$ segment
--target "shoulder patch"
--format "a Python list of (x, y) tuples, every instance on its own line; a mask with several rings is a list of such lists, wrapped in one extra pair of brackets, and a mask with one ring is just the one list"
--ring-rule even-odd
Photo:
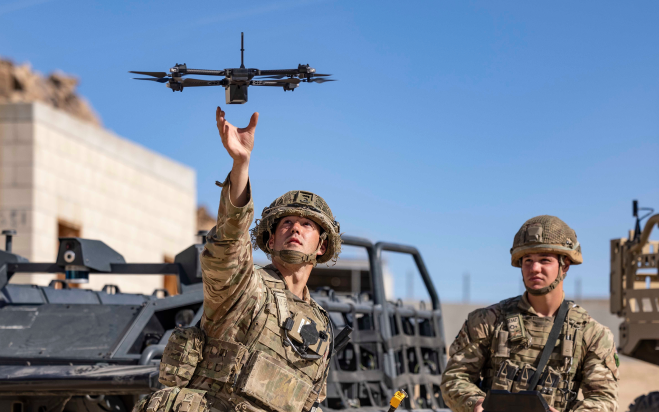
[(620, 379), (619, 372), (619, 359), (617, 354), (615, 351), (609, 355), (605, 358), (604, 363), (607, 369), (609, 369), (616, 381)]

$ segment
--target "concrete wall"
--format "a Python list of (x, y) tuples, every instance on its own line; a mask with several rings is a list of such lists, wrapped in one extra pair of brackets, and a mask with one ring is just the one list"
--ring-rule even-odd
[[(40, 103), (0, 105), (0, 229), (12, 228), (19, 232), (14, 242), (14, 252), (22, 255), (34, 262), (54, 262), (58, 243), (58, 221), (81, 229), (81, 237), (101, 240), (122, 254), (128, 262), (162, 262), (165, 256), (172, 257), (194, 242), (196, 227), (196, 176), (194, 170), (127, 140), (97, 126), (79, 120), (63, 112)], [(162, 276), (116, 277), (103, 276), (90, 276), (90, 282), (86, 287), (97, 289), (108, 283), (119, 284), (122, 291), (148, 293), (163, 286)], [(24, 275), (15, 277), (12, 282), (48, 284), (54, 275)]]

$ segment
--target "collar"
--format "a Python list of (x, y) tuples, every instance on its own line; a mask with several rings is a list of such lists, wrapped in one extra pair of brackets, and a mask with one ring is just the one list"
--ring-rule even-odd
[(527, 293), (528, 292), (524, 292), (521, 297), (521, 298), (518, 303), (517, 307), (521, 310), (525, 312), (527, 312), (534, 315), (537, 315), (537, 313), (528, 300)]
[(296, 301), (303, 301), (309, 304), (311, 303), (311, 299), (309, 291), (307, 285), (304, 286), (302, 300), (297, 296), (291, 292), (283, 276), (277, 268), (272, 264), (268, 264), (265, 268), (269, 269), (276, 273), (279, 278), (284, 284), (287, 294), (289, 297)]
[[(536, 311), (532, 306), (528, 299), (528, 293), (524, 292), (521, 297), (517, 305), (517, 307), (521, 310), (530, 314), (536, 316), (538, 315)], [(561, 303), (561, 305), (564, 299), (565, 301), (565, 293), (563, 292)]]

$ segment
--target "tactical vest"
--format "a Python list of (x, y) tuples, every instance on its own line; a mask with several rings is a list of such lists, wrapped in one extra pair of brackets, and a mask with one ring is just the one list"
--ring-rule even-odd
[(496, 324), (491, 340), (489, 361), (484, 371), (483, 390), (493, 389), (510, 391), (514, 393), (526, 390), (536, 390), (540, 392), (549, 405), (560, 411), (569, 411), (576, 399), (582, 377), (580, 368), (583, 358), (583, 332), (588, 320), (587, 312), (570, 301), (570, 308), (555, 347), (536, 388), (528, 388), (528, 382), (533, 375), (553, 324), (555, 318), (533, 316), (523, 312), (518, 306), (519, 298), (514, 298), (501, 302), (501, 315)]
[(210, 411), (287, 412), (309, 411), (318, 398), (327, 377), (330, 336), (329, 317), (312, 299), (310, 305), (299, 299), (286, 289), (285, 283), (274, 271), (255, 266), (255, 275), (260, 277), (266, 287), (266, 297), (263, 305), (258, 308), (243, 342), (227, 341), (198, 335), (204, 335), (199, 328), (187, 328), (173, 333), (164, 352), (160, 370), (160, 382), (169, 386), (187, 387), (205, 391)]

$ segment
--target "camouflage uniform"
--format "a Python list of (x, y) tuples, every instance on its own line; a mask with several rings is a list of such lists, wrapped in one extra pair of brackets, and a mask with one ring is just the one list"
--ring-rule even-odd
[[(204, 311), (201, 323), (206, 338), (202, 353), (197, 353), (200, 349), (187, 351), (180, 347), (175, 350), (166, 350), (162, 361), (169, 360), (168, 353), (174, 353), (175, 362), (162, 362), (166, 364), (199, 363), (184, 374), (182, 368), (167, 370), (170, 378), (167, 383), (205, 391), (211, 411), (253, 411), (299, 412), (310, 409), (314, 402), (324, 400), (330, 346), (326, 344), (317, 359), (304, 360), (294, 348), (285, 342), (284, 320), (299, 312), (317, 323), (320, 330), (330, 333), (328, 316), (324, 310), (312, 300), (305, 286), (302, 300), (290, 292), (277, 269), (272, 264), (262, 268), (253, 264), (249, 227), (255, 216), (250, 187), (249, 204), (238, 208), (230, 202), (230, 180), (227, 179), (221, 194), (217, 225), (209, 234), (205, 249), (201, 256), (204, 292)], [(181, 345), (190, 345), (190, 340), (184, 339)], [(194, 358), (191, 363), (182, 360)], [(164, 374), (161, 366), (161, 383)]]
[[(449, 359), (442, 378), (441, 391), (446, 404), (455, 412), (472, 412), (477, 401), (485, 396), (488, 390), (493, 389), (517, 392), (524, 390), (539, 390), (549, 405), (560, 411), (617, 411), (618, 360), (613, 336), (610, 330), (597, 322), (582, 308), (572, 302), (557, 342), (537, 388), (527, 388), (553, 325), (554, 317), (539, 317), (525, 294), (470, 313), (449, 351)], [(581, 249), (576, 239), (576, 234), (559, 219), (548, 216), (540, 216), (526, 222), (515, 238), (512, 254), (512, 266), (520, 267), (520, 258), (526, 253), (555, 253), (570, 257), (573, 263), (581, 263)], [(561, 243), (547, 237), (560, 232)], [(584, 400), (575, 399), (580, 388), (583, 392)], [(545, 291), (553, 291), (558, 281)]]

